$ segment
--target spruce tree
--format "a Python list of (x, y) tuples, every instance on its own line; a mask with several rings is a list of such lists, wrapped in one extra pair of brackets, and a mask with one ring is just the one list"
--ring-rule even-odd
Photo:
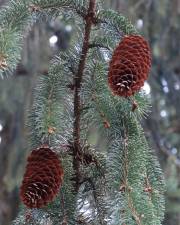
[[(154, 152), (148, 145), (141, 124), (142, 117), (147, 115), (149, 108), (149, 100), (141, 89), (148, 75), (151, 63), (149, 46), (145, 40), (137, 31), (130, 21), (120, 14), (112, 10), (103, 10), (103, 2), (96, 0), (24, 0), (18, 1), (10, 0), (9, 4), (0, 10), (0, 74), (2, 78), (11, 73), (20, 59), (23, 39), (36, 21), (42, 19), (52, 20), (61, 15), (68, 22), (74, 21), (74, 37), (70, 48), (65, 52), (61, 52), (52, 60), (48, 74), (39, 77), (34, 94), (33, 106), (29, 113), (28, 123), (30, 134), (31, 151), (20, 190), (21, 199), (25, 206), (22, 205), (18, 216), (12, 224), (16, 225), (25, 224), (40, 224), (67, 225), (71, 224), (98, 225), (159, 225), (163, 222), (164, 210), (164, 182), (161, 170)], [(89, 142), (88, 135), (93, 126), (98, 132), (101, 139), (106, 140), (106, 145), (103, 150)]]

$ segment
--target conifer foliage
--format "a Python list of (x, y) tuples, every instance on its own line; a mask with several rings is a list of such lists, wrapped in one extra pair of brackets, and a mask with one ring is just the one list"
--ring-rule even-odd
[[(74, 37), (68, 52), (60, 52), (51, 63), (48, 75), (43, 75), (39, 78), (35, 92), (33, 105), (28, 122), (32, 147), (33, 151), (30, 155), (20, 193), (22, 200), (27, 207), (32, 208), (27, 219), (26, 207), (22, 209), (13, 224), (17, 225), (24, 224), (68, 224), (76, 225), (80, 224), (97, 225), (159, 225), (163, 222), (164, 210), (164, 182), (160, 167), (153, 151), (149, 148), (139, 121), (148, 111), (148, 99), (140, 89), (147, 78), (150, 69), (151, 59), (149, 46), (143, 37), (138, 33), (133, 25), (122, 15), (111, 10), (102, 9), (103, 4), (97, 0), (27, 0), (18, 1), (10, 0), (9, 4), (0, 11), (0, 73), (1, 77), (7, 76), (16, 65), (19, 60), (23, 38), (34, 22), (40, 19), (46, 15), (48, 20), (63, 16), (67, 23), (75, 19), (74, 30)], [(107, 141), (106, 147), (100, 149), (89, 141), (88, 136), (92, 127), (96, 129), (102, 139)], [(129, 95), (136, 104), (136, 109), (133, 111)], [(50, 147), (37, 149), (46, 141)], [(51, 202), (54, 198), (58, 191), (58, 195), (55, 201)], [(61, 163), (56, 157), (61, 157)], [(50, 149), (55, 149), (56, 153)]]

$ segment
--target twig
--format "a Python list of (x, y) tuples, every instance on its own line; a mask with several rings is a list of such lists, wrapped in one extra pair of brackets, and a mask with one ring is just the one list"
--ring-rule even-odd
[(128, 163), (128, 135), (127, 130), (125, 130), (124, 137), (124, 153), (125, 161), (124, 159), (125, 164), (125, 168), (124, 175), (123, 185), (121, 185), (120, 189), (121, 191), (125, 191), (127, 194), (128, 201), (128, 205), (131, 211), (133, 217), (138, 225), (142, 225), (141, 218), (141, 217), (136, 210), (133, 204), (133, 203), (130, 193), (132, 190), (133, 189), (129, 186), (128, 181), (129, 164)]
[(91, 28), (92, 27), (95, 13), (95, 10), (96, 0), (90, 0), (89, 2), (89, 6), (87, 14), (85, 18), (85, 30), (84, 39), (81, 56), (79, 64), (77, 73), (74, 78), (74, 86), (75, 84), (74, 93), (74, 115), (75, 121), (74, 119), (73, 139), (73, 165), (75, 172), (76, 179), (75, 180), (75, 190), (78, 191), (81, 178), (80, 169), (80, 163), (79, 158), (81, 154), (80, 132), (81, 112), (81, 104), (80, 91), (82, 83), (82, 79), (85, 67), (86, 60), (88, 51)]
[(90, 45), (89, 43), (89, 48), (104, 48), (110, 51), (111, 49), (107, 46), (102, 44), (92, 43)]
[[(30, 12), (39, 12), (43, 10), (49, 10), (47, 9), (55, 10), (59, 10), (61, 8), (74, 10), (74, 8), (70, 6), (64, 6), (66, 5), (62, 6), (57, 4), (58, 5), (51, 5), (51, 4), (43, 6), (40, 6), (36, 4), (31, 4), (29, 8)], [(85, 11), (85, 8), (82, 8), (82, 10), (75, 9), (76, 13), (78, 14), (83, 18), (85, 18), (85, 13), (82, 12)]]

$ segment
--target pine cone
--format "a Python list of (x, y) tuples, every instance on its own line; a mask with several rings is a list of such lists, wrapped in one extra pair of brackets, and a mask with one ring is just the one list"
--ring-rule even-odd
[(32, 151), (28, 159), (28, 163), (26, 167), (26, 170), (20, 190), (20, 197), (23, 203), (29, 208), (40, 208), (46, 205), (54, 199), (58, 192), (63, 180), (63, 169), (56, 153), (52, 151), (49, 147), (42, 147)]
[(150, 48), (146, 40), (142, 37), (138, 35), (131, 35), (129, 36), (125, 36), (115, 50), (111, 60), (110, 65), (108, 77), (108, 82), (112, 92), (116, 95), (127, 97), (132, 95), (136, 92), (140, 90), (140, 88), (144, 85), (144, 81), (147, 80), (151, 65), (151, 57)]

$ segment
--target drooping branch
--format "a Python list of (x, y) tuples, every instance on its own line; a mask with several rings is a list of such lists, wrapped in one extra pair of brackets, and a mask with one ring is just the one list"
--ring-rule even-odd
[(129, 155), (128, 148), (128, 131), (125, 129), (123, 145), (124, 145), (124, 172), (123, 185), (121, 185), (120, 189), (121, 191), (125, 191), (127, 195), (128, 205), (129, 209), (130, 208), (132, 215), (134, 219), (138, 225), (142, 225), (141, 218), (136, 209), (134, 205), (133, 206), (133, 201), (131, 197), (131, 186), (130, 188), (128, 180), (129, 172), (129, 166), (128, 153)]
[(89, 47), (89, 42), (91, 30), (93, 23), (95, 12), (95, 10), (96, 0), (90, 0), (89, 2), (89, 6), (87, 14), (85, 18), (85, 27), (84, 40), (81, 55), (77, 73), (74, 78), (74, 87), (75, 85), (74, 94), (74, 119), (73, 142), (73, 165), (75, 172), (76, 179), (75, 180), (76, 183), (75, 186), (76, 191), (78, 191), (80, 182), (80, 163), (79, 158), (81, 154), (80, 132), (81, 112), (81, 104), (80, 91), (82, 83), (83, 74), (84, 72), (87, 55)]

